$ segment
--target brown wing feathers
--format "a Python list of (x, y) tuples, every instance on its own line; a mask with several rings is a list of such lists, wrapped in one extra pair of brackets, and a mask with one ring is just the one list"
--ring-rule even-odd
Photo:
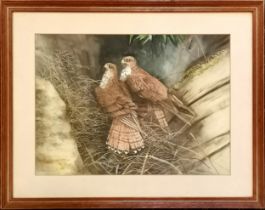
[(140, 112), (152, 112), (157, 121), (161, 128), (167, 128), (168, 126), (165, 115), (163, 111), (159, 105), (158, 102), (163, 100), (167, 98), (167, 89), (160, 81), (153, 77), (142, 69), (137, 66), (133, 69), (132, 74), (130, 77), (127, 81), (128, 85), (133, 93), (144, 99), (145, 99), (144, 103), (140, 102), (139, 104), (139, 108), (138, 110), (140, 114), (140, 116), (144, 116), (145, 115)]
[(140, 150), (144, 147), (143, 141), (139, 128), (138, 120), (135, 116), (136, 105), (133, 102), (128, 91), (125, 85), (121, 82), (117, 81), (113, 82), (105, 88), (97, 87), (96, 90), (96, 95), (99, 103), (106, 111), (110, 113), (113, 119), (112, 123), (107, 140), (107, 144), (110, 149), (115, 151), (115, 152), (128, 154), (131, 150), (135, 153)]
[[(167, 123), (164, 111), (165, 110), (171, 113), (176, 116), (186, 124), (191, 126), (190, 122), (194, 115), (194, 113), (186, 106), (173, 94), (168, 92), (167, 87), (163, 84), (156, 78), (152, 76), (147, 72), (141, 68), (136, 65), (133, 70), (131, 77), (127, 80), (131, 90), (141, 97), (152, 103), (152, 110), (161, 127), (164, 128), (168, 126)], [(179, 110), (180, 108), (187, 111), (186, 113)]]
[(130, 88), (132, 88), (132, 91), (137, 93), (142, 97), (153, 102), (155, 102), (166, 99), (167, 97), (167, 88), (157, 79), (146, 72), (142, 69), (138, 67), (136, 67), (133, 72), (130, 79), (128, 80)]

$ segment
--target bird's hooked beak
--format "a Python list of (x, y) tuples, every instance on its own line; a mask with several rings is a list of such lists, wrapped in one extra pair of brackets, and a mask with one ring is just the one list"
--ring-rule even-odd
[(103, 66), (105, 67), (103, 68), (107, 70), (108, 68), (108, 64), (106, 64)]

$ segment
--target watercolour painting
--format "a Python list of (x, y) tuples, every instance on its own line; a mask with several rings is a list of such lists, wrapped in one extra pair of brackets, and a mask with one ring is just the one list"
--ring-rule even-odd
[(230, 40), (230, 36), (225, 34), (210, 35), (206, 34), (134, 34), (122, 35), (60, 34), (35, 34), (35, 90), (36, 154), (35, 171), (36, 175), (230, 175)]

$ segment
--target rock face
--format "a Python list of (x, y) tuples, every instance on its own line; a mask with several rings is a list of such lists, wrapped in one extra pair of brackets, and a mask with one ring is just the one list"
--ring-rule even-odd
[[(194, 150), (202, 153), (203, 157), (195, 157), (200, 159), (203, 161), (195, 167), (190, 173), (194, 173), (196, 174), (211, 170), (215, 174), (230, 174), (230, 57), (228, 49), (219, 52), (207, 60), (200, 63), (192, 67), (186, 71), (186, 77), (177, 86), (178, 91), (183, 100), (195, 111), (196, 117), (194, 121), (190, 132), (194, 139), (194, 142), (189, 146)], [(207, 162), (210, 167), (206, 168)]]
[(68, 175), (77, 174), (81, 173), (82, 167), (82, 163), (77, 147), (75, 140), (71, 137), (71, 129), (70, 125), (65, 118), (66, 107), (65, 104), (49, 81), (37, 77), (36, 80), (36, 175)]

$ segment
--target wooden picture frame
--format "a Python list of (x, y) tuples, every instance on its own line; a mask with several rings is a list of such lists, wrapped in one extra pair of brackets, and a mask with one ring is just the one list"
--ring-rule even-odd
[[(0, 185), (1, 198), (0, 196), (1, 209), (15, 209), (20, 208), (29, 209), (46, 208), (44, 209), (65, 208), (199, 208), (215, 208), (219, 207), (234, 208), (260, 208), (265, 207), (264, 201), (265, 197), (264, 188), (264, 73), (263, 58), (264, 54), (263, 41), (263, 13), (264, 6), (262, 0), (221, 0), (217, 1), (207, 0), (175, 0), (171, 1), (163, 0), (152, 0), (148, 1), (138, 0), (116, 0), (112, 1), (98, 0), (78, 0), (74, 1), (68, 0), (0, 0), (1, 10), (0, 48), (1, 50), (0, 92), (1, 140), (1, 181)], [(112, 13), (122, 12), (137, 13), (135, 12), (146, 13), (150, 12), (157, 13), (183, 13), (188, 12), (197, 13), (222, 12), (227, 13), (236, 12), (250, 12), (253, 18), (252, 40), (253, 48), (252, 56), (253, 62), (253, 85), (252, 89), (253, 97), (253, 163), (253, 195), (250, 197), (184, 197), (180, 198), (170, 197), (114, 197), (106, 198), (102, 197), (78, 198), (17, 198), (13, 196), (13, 108), (13, 79), (12, 60), (13, 56), (12, 45), (13, 14), (16, 12), (103, 12)]]

